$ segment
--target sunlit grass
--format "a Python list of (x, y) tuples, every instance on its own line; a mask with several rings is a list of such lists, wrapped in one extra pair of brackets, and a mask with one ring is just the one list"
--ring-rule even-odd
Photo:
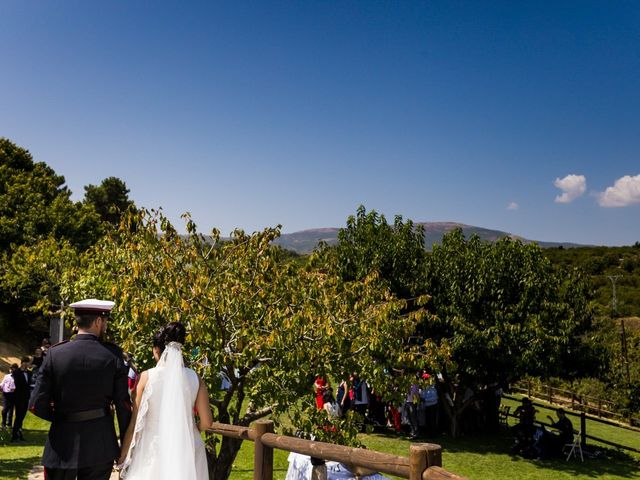
[(36, 465), (40, 464), (42, 456), (43, 448), (50, 424), (28, 413), (25, 419), (23, 431), (26, 441), (24, 442), (11, 443), (10, 440), (11, 435), (9, 430), (3, 430), (0, 434), (0, 480), (7, 480), (26, 479), (30, 470)]
[[(568, 462), (562, 459), (538, 461), (510, 455), (509, 450), (511, 439), (507, 431), (503, 430), (499, 435), (470, 435), (455, 439), (444, 436), (425, 440), (443, 445), (443, 466), (448, 470), (473, 480), (509, 480), (516, 479), (531, 480), (542, 479), (591, 480), (595, 478), (606, 480), (640, 480), (640, 464), (626, 458), (586, 458), (584, 463), (574, 459)], [(7, 430), (0, 434), (0, 480), (26, 479), (31, 468), (40, 462), (49, 423), (28, 414), (25, 423), (25, 436), (28, 442), (15, 444), (9, 442), (10, 435)], [(408, 457), (410, 442), (404, 437), (386, 433), (364, 434), (360, 437), (367, 448)], [(231, 479), (248, 480), (253, 478), (253, 442), (244, 442), (234, 465)], [(276, 450), (274, 454), (274, 479), (284, 479), (288, 465), (288, 452)], [(610, 438), (604, 429), (603, 438)], [(539, 415), (547, 415), (546, 411), (541, 411)]]
[[(509, 453), (513, 438), (504, 428), (499, 434), (485, 435), (470, 435), (455, 439), (445, 436), (423, 440), (433, 443), (439, 443), (443, 448), (443, 468), (472, 480), (512, 480), (516, 479), (531, 480), (545, 479), (572, 480), (591, 480), (595, 478), (606, 480), (640, 480), (640, 464), (636, 461), (620, 457), (612, 458), (585, 458), (584, 463), (574, 458), (567, 462), (563, 459), (543, 460), (529, 460)], [(362, 434), (361, 439), (367, 448), (402, 456), (408, 456), (411, 442), (402, 436), (384, 432), (372, 434)], [(244, 442), (234, 465), (232, 479), (248, 480), (252, 478), (253, 454), (253, 442)], [(275, 450), (274, 455), (274, 479), (284, 479), (286, 475), (288, 452)]]

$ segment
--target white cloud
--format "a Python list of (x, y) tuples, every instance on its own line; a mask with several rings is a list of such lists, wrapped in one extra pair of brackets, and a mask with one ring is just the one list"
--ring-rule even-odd
[(510, 202), (507, 207), (507, 210), (518, 210), (519, 206), (516, 202)]
[(561, 179), (557, 177), (553, 185), (563, 191), (562, 194), (555, 197), (555, 202), (560, 203), (569, 203), (584, 194), (586, 190), (586, 179), (584, 175), (579, 175), (571, 174)]
[(640, 203), (640, 175), (632, 176), (626, 175), (616, 180), (613, 186), (608, 187), (605, 191), (597, 194), (598, 202), (601, 207), (623, 207)]

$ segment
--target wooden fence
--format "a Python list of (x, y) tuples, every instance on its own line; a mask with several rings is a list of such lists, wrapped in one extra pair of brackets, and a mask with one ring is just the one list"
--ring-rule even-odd
[[(605, 419), (592, 416), (587, 414), (583, 411), (579, 413), (575, 413), (568, 410), (564, 412), (568, 416), (579, 418), (580, 422), (580, 426), (579, 430), (574, 428), (574, 433), (581, 432), (581, 446), (586, 446), (587, 439), (593, 440), (605, 445), (625, 450), (631, 451), (636, 453), (640, 453), (640, 448), (619, 444), (605, 439), (588, 434), (586, 420), (600, 423), (636, 432), (640, 433), (638, 429), (615, 422), (609, 421)], [(549, 408), (548, 405), (532, 402), (533, 406), (538, 406), (542, 408)], [(503, 398), (518, 401), (521, 399), (507, 395), (503, 395)], [(536, 420), (536, 423), (542, 426), (552, 426), (548, 423)], [(509, 412), (509, 416), (516, 418), (514, 414)]]
[(462, 480), (464, 478), (442, 469), (441, 448), (438, 444), (418, 443), (410, 445), (409, 458), (365, 449), (354, 448), (275, 434), (273, 432), (273, 422), (268, 420), (254, 422), (255, 428), (244, 427), (214, 422), (210, 431), (216, 434), (254, 442), (254, 480), (273, 480), (273, 449), (295, 452), (317, 458), (344, 463), (359, 478), (369, 471), (385, 473), (412, 480)]
[(519, 382), (511, 388), (530, 397), (536, 397), (546, 401), (549, 403), (563, 406), (602, 418), (606, 418), (614, 420), (620, 423), (625, 423), (631, 426), (640, 426), (640, 418), (632, 416), (625, 416), (617, 412), (613, 411), (616, 406), (612, 401), (594, 396), (582, 395), (570, 390), (558, 388), (545, 384), (537, 384), (529, 380)]

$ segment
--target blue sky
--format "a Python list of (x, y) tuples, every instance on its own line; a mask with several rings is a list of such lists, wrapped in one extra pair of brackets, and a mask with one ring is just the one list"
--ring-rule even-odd
[(180, 228), (180, 214), (189, 210), (203, 232), (217, 226), (226, 235), (236, 226), (251, 231), (281, 223), (285, 233), (313, 227), (342, 226), (361, 203), (392, 218), (396, 213), (417, 221), (454, 221), (508, 231), (531, 239), (613, 245), (631, 244), (640, 240), (640, 2), (388, 1), (235, 1), (223, 2), (113, 1), (107, 2), (2, 0), (0, 19), (0, 134), (30, 150), (36, 160), (48, 163), (65, 178), (76, 199), (83, 197), (83, 187), (113, 175), (125, 180), (138, 206), (161, 207)]

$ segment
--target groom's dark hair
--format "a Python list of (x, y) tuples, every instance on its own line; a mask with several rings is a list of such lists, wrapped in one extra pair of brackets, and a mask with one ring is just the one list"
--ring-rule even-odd
[(75, 316), (76, 323), (79, 328), (87, 329), (91, 327), (93, 323), (102, 313), (88, 312), (83, 312), (81, 313), (76, 313)]
[(186, 330), (183, 324), (179, 322), (170, 322), (154, 335), (152, 345), (159, 348), (162, 353), (169, 342), (177, 342), (181, 344), (184, 344), (186, 336)]

